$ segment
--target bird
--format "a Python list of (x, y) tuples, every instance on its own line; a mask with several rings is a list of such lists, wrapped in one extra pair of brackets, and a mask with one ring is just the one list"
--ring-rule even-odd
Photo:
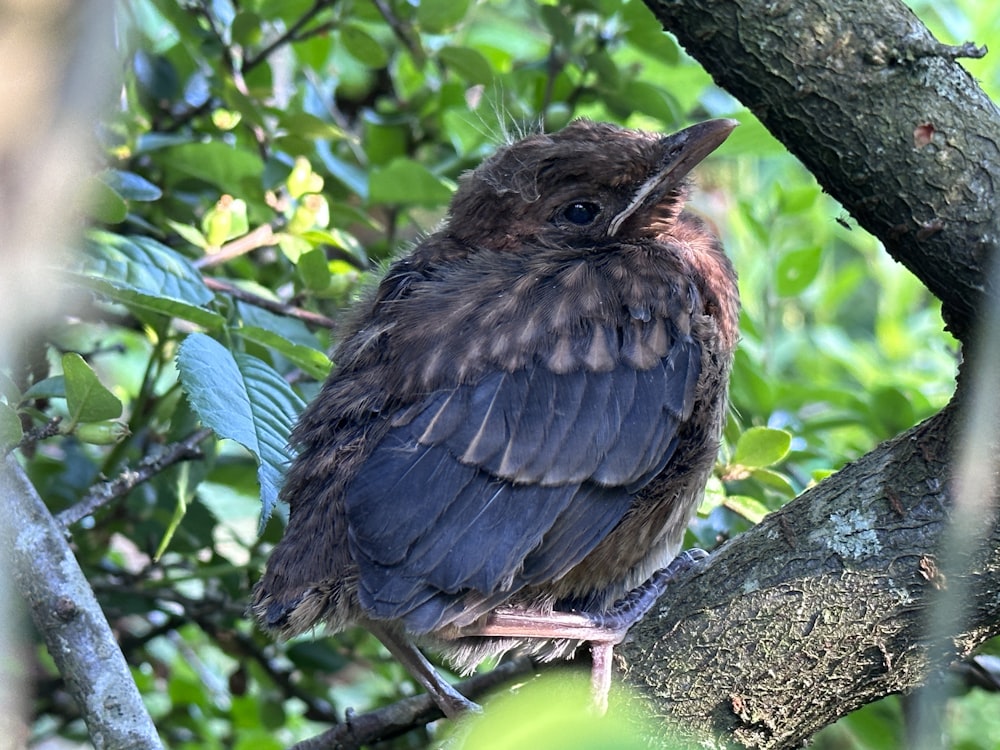
[(284, 639), (324, 626), (333, 633), (354, 625), (369, 629), (453, 719), (479, 707), (440, 676), (422, 651), (436, 652), (464, 674), (488, 657), (516, 650), (544, 661), (571, 657), (583, 643), (592, 646), (595, 704), (606, 708), (613, 647), (662, 593), (672, 574), (700, 557), (677, 554), (717, 458), (728, 405), (728, 381), (738, 334), (739, 298), (734, 268), (708, 224), (686, 209), (690, 171), (726, 140), (738, 121), (714, 118), (666, 135), (579, 118), (555, 133), (536, 132), (501, 147), (460, 180), (442, 224), (396, 261), (351, 312), (333, 354), (334, 368), (291, 432), (293, 455), (280, 496), (289, 506), (289, 521), (252, 593), (251, 610), (263, 628)]

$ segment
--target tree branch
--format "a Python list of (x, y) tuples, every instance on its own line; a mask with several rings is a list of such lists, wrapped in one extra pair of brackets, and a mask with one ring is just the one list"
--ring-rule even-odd
[[(632, 641), (620, 648), (627, 680), (647, 696), (659, 717), (687, 734), (735, 740), (749, 747), (794, 747), (838, 717), (887, 694), (920, 686), (930, 672), (946, 665), (1000, 632), (1000, 526), (994, 517), (986, 544), (966, 551), (963, 569), (947, 580), (941, 571), (936, 551), (949, 522), (950, 438), (957, 426), (953, 405), (934, 417), (885, 444), (795, 500), (713, 554), (702, 568), (677, 581), (660, 601), (659, 608), (632, 630)], [(962, 626), (944, 643), (927, 636), (928, 615), (957, 577), (970, 593)]]
[(202, 281), (213, 291), (220, 291), (242, 301), (280, 315), (296, 318), (314, 326), (332, 329), (336, 327), (337, 322), (327, 316), (254, 294), (232, 284), (216, 278), (205, 276)]
[(0, 526), (0, 544), (5, 553), (17, 588), (28, 604), (32, 618), (69, 690), (79, 706), (94, 745), (101, 750), (129, 750), (133, 748), (162, 748), (154, 726), (108, 623), (94, 595), (58, 526), (20, 466), (12, 457), (6, 456), (0, 469), (0, 513), (5, 521)]
[(805, 2), (771, 2), (767, 0), (644, 0), (660, 21), (724, 88), (743, 102), (804, 164), (831, 195), (841, 202), (863, 227), (882, 240), (890, 254), (912, 271), (942, 301), (945, 320), (955, 336), (966, 342), (985, 295), (999, 292), (985, 285), (984, 269), (996, 254), (1000, 236), (995, 177), (1000, 172), (1000, 111), (964, 69), (954, 62), (955, 52), (938, 42), (906, 6), (896, 0), (873, 6), (865, 0), (809, 0)]
[[(440, 710), (429, 694), (420, 694), (362, 715), (350, 715), (344, 722), (317, 736), (296, 744), (289, 750), (356, 750), (367, 745), (395, 737), (443, 717)], [(519, 657), (507, 661), (488, 673), (478, 674), (456, 685), (468, 698), (477, 699), (516, 677), (528, 675), (536, 668), (529, 657)]]
[[(996, 430), (980, 436), (987, 448), (981, 491), (987, 498), (977, 517), (986, 532), (959, 555), (942, 554), (953, 509), (957, 437), (965, 432), (960, 414), (974, 414), (964, 381), (949, 408), (853, 463), (722, 548), (699, 570), (680, 580), (619, 650), (626, 680), (640, 690), (659, 717), (687, 739), (711, 737), (752, 747), (795, 747), (835, 719), (881, 696), (919, 687), (931, 674), (1000, 632), (1000, 526), (990, 502), (1000, 474)], [(857, 0), (811, 0), (805, 3), (645, 0), (654, 13), (722, 86), (742, 100), (840, 202), (941, 300), (947, 325), (981, 361), (973, 333), (988, 317), (999, 287), (985, 272), (1000, 243), (994, 176), (1000, 166), (1000, 112), (954, 59), (974, 48), (950, 49), (936, 41), (905, 6), (890, 2), (877, 9)], [(949, 633), (934, 627), (933, 612), (946, 607), (965, 616), (948, 618)], [(961, 588), (969, 598), (957, 605), (950, 591)]]
[(213, 433), (211, 429), (202, 429), (183, 440), (173, 444), (157, 454), (144, 457), (134, 470), (126, 470), (113, 480), (94, 485), (81, 501), (59, 513), (55, 520), (67, 528), (101, 507), (126, 494), (134, 488), (179, 461), (203, 457), (197, 446)]

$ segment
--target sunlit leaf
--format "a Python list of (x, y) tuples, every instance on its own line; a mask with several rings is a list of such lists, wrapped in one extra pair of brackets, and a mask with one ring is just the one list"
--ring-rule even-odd
[(730, 495), (725, 498), (724, 506), (754, 524), (758, 523), (766, 516), (769, 511), (767, 507), (757, 500), (751, 497), (740, 495)]
[(117, 224), (123, 222), (127, 216), (128, 208), (125, 200), (111, 187), (99, 179), (93, 178), (87, 186), (88, 212), (97, 222), (108, 224)]
[(750, 468), (766, 467), (776, 463), (784, 458), (790, 449), (791, 441), (791, 434), (783, 430), (760, 427), (752, 427), (741, 434), (730, 463)]
[(101, 383), (97, 375), (78, 353), (70, 352), (62, 356), (62, 365), (65, 381), (67, 405), (71, 423), (86, 422), (95, 422), (114, 419), (122, 414), (122, 402)]

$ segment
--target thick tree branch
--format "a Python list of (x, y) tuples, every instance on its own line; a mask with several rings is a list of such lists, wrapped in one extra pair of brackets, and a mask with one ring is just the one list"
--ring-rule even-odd
[(941, 574), (936, 551), (949, 521), (950, 437), (956, 428), (955, 408), (950, 408), (860, 459), (719, 550), (700, 571), (680, 581), (661, 600), (658, 610), (632, 630), (632, 642), (621, 648), (628, 682), (641, 689), (664, 720), (696, 735), (715, 735), (753, 747), (793, 747), (839, 716), (884, 695), (917, 687), (933, 669), (946, 665), (1000, 631), (1000, 526), (994, 522), (987, 544), (966, 552), (962, 577), (971, 595), (964, 624), (943, 649), (926, 638), (928, 615), (952, 581)]
[(155, 749), (163, 747), (108, 623), (62, 532), (16, 460), (8, 455), (0, 468), (0, 514), (5, 520), (0, 526), (0, 546), (8, 556), (16, 587), (28, 604), (32, 618), (70, 692), (78, 703), (94, 745), (101, 750)]
[(860, 225), (882, 240), (890, 254), (917, 275), (943, 303), (944, 316), (952, 333), (965, 342), (986, 293), (998, 293), (985, 285), (984, 267), (997, 254), (1000, 232), (995, 176), (1000, 172), (1000, 111), (955, 59), (956, 53), (938, 42), (905, 5), (894, 0), (874, 6), (865, 0), (808, 0), (804, 2), (772, 2), (764, 0), (644, 0), (658, 18), (723, 87), (743, 102), (814, 174), (822, 186), (851, 212)]
[[(884, 695), (915, 688), (931, 673), (1000, 631), (1000, 531), (993, 517), (983, 544), (966, 552), (950, 579), (940, 572), (940, 552), (951, 512), (957, 416), (968, 405), (964, 386), (948, 409), (860, 459), (720, 550), (702, 570), (664, 596), (659, 612), (634, 629), (633, 642), (621, 649), (628, 681), (641, 689), (664, 720), (699, 738), (710, 735), (756, 747), (791, 747), (843, 714)], [(985, 273), (1000, 238), (993, 176), (1000, 165), (1000, 113), (954, 59), (901, 3), (873, 6), (853, 0), (814, 0), (804, 3), (645, 1), (723, 87), (741, 99), (838, 199), (941, 299), (948, 327), (968, 346), (998, 290)], [(945, 641), (928, 637), (929, 613), (958, 582), (969, 593), (964, 621)], [(995, 484), (999, 467), (994, 463), (985, 470)]]

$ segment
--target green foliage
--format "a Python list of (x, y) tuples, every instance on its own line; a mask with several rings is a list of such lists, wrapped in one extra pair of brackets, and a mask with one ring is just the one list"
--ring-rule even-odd
[[(0, 375), (0, 446), (12, 446), (56, 416), (66, 429), (41, 441), (26, 437), (19, 455), (53, 512), (76, 504), (103, 477), (113, 477), (206, 426), (215, 432), (199, 459), (170, 466), (112, 501), (72, 530), (77, 554), (117, 632), (166, 744), (171, 748), (281, 747), (316, 733), (352, 707), (361, 712), (412, 692), (410, 679), (370, 636), (352, 630), (333, 639), (277, 645), (255, 630), (244, 615), (248, 594), (284, 524), (283, 508), (274, 513), (291, 421), (329, 370), (330, 327), (370, 273), (441, 220), (457, 179), (511, 134), (539, 126), (556, 128), (581, 115), (664, 132), (707, 116), (732, 116), (743, 122), (724, 147), (698, 170), (693, 208), (717, 225), (739, 272), (744, 308), (725, 446), (690, 541), (713, 548), (858, 455), (940, 409), (951, 393), (957, 356), (931, 296), (863, 233), (764, 129), (681, 51), (639, 0), (457, 2), (453, 0), (184, 2), (180, 0), (122, 0), (117, 7), (123, 106), (98, 125), (109, 167), (94, 174), (83, 253), (66, 278), (91, 293), (90, 302), (28, 355), (24, 371)], [(959, 42), (999, 23), (998, 10), (970, 2), (916, 5), (939, 30)], [(52, 689), (39, 692), (34, 735), (84, 736), (47, 660), (38, 657)], [(517, 746), (555, 747), (554, 736), (597, 740), (608, 727), (553, 711), (555, 725), (532, 727), (537, 739)], [(467, 734), (468, 747), (500, 747), (505, 729), (521, 722), (523, 702), (487, 716)], [(868, 709), (835, 730), (888, 738), (896, 714)], [(989, 60), (968, 63), (995, 94), (1000, 88), (1000, 68)], [(416, 747), (429, 738), (413, 732), (397, 746)]]
[(185, 339), (177, 354), (177, 362), (181, 383), (194, 411), (205, 425), (213, 429), (218, 437), (232, 439), (248, 449), (259, 463), (258, 473), (262, 507), (262, 527), (270, 515), (277, 500), (283, 466), (289, 457), (286, 451), (287, 439), (295, 418), (304, 409), (304, 403), (275, 370), (262, 360), (242, 352), (232, 353), (220, 343), (204, 334), (194, 333)]

